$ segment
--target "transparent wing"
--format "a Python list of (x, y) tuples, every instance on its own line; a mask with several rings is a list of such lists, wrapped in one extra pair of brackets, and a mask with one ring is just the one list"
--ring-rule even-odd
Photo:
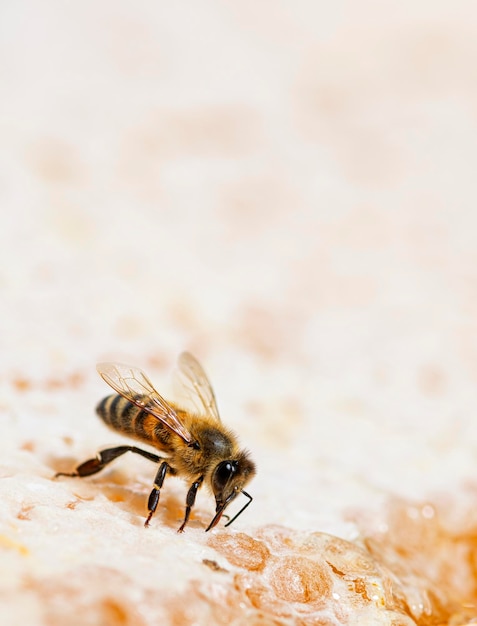
[(151, 382), (141, 369), (127, 365), (114, 363), (100, 363), (96, 366), (98, 372), (105, 382), (119, 394), (125, 398), (161, 421), (179, 436), (187, 443), (192, 443), (192, 436), (179, 419), (175, 411), (160, 394), (156, 391)]
[(185, 399), (192, 403), (196, 411), (200, 414), (205, 414), (212, 417), (219, 422), (221, 422), (214, 392), (210, 383), (202, 367), (195, 357), (188, 352), (184, 352), (179, 356), (175, 376), (175, 382), (179, 384), (180, 388), (180, 395), (185, 396)]

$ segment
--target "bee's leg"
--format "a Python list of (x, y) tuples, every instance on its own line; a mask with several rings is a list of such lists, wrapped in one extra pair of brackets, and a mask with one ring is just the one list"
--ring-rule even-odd
[(141, 449), (134, 446), (124, 445), (106, 449), (99, 452), (97, 457), (88, 460), (78, 466), (75, 471), (70, 473), (61, 472), (55, 473), (55, 478), (59, 476), (78, 477), (84, 477), (92, 475), (102, 470), (107, 465), (118, 457), (127, 452), (134, 452), (156, 463), (162, 460), (161, 457)]
[(203, 476), (196, 481), (192, 484), (187, 494), (186, 499), (186, 505), (185, 516), (182, 524), (178, 530), (181, 534), (184, 530), (189, 518), (191, 510), (195, 502), (197, 492), (199, 488), (203, 481)]
[(159, 467), (154, 482), (154, 486), (149, 496), (148, 503), (148, 509), (149, 513), (144, 525), (147, 527), (152, 517), (156, 510), (159, 501), (160, 495), (160, 490), (162, 486), (167, 472), (170, 468), (169, 464), (164, 460)]

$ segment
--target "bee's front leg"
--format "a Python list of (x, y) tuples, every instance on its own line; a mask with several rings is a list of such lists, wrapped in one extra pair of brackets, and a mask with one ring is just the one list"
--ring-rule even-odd
[(190, 513), (195, 501), (198, 490), (203, 481), (203, 475), (199, 479), (192, 484), (187, 494), (186, 499), (186, 507), (184, 520), (182, 524), (178, 530), (182, 534), (189, 519)]
[(147, 527), (152, 517), (156, 510), (159, 501), (160, 495), (160, 490), (163, 484), (167, 471), (171, 469), (169, 465), (166, 461), (163, 461), (159, 467), (154, 482), (154, 486), (149, 496), (148, 503), (148, 509), (149, 513), (144, 525)]

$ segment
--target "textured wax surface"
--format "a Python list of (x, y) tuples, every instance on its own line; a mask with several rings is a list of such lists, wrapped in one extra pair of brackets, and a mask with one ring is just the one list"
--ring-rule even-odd
[[(476, 621), (477, 373), (477, 225), (475, 171), (477, 152), (475, 3), (401, 2), (393, 6), (371, 2), (136, 2), (37, 3), (24, 0), (3, 3), (0, 24), (0, 323), (0, 622), (11, 625), (310, 624), (464, 625)], [(165, 397), (176, 398), (168, 374), (182, 349), (198, 356), (212, 380), (224, 424), (234, 430), (257, 464), (258, 474), (247, 488), (255, 500), (231, 527), (203, 533), (215, 513), (213, 497), (201, 489), (186, 532), (178, 536), (188, 485), (174, 477), (166, 478), (157, 512), (147, 530), (143, 525), (156, 468), (147, 459), (124, 456), (98, 475), (83, 480), (51, 478), (92, 457), (98, 449), (126, 442), (98, 420), (93, 407), (110, 391), (94, 370), (98, 361), (128, 362), (143, 369)], [(247, 500), (240, 498), (231, 508), (234, 514)]]

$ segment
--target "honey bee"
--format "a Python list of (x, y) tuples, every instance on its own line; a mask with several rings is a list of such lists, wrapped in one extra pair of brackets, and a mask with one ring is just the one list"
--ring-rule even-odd
[(85, 477), (99, 472), (111, 462), (126, 452), (136, 453), (159, 465), (148, 501), (148, 513), (145, 523), (147, 527), (156, 510), (166, 475), (180, 476), (191, 483), (186, 498), (185, 516), (177, 532), (183, 532), (188, 521), (199, 488), (205, 483), (215, 497), (216, 512), (205, 532), (216, 526), (228, 505), (241, 493), (249, 499), (241, 509), (225, 526), (229, 525), (251, 504), (252, 498), (243, 488), (255, 475), (255, 465), (248, 452), (240, 449), (236, 435), (223, 425), (220, 418), (214, 391), (201, 365), (191, 354), (184, 352), (178, 358), (178, 370), (182, 384), (197, 407), (198, 411), (189, 411), (165, 400), (155, 389), (146, 375), (138, 368), (116, 363), (101, 363), (97, 365), (98, 374), (118, 393), (104, 397), (96, 407), (97, 415), (114, 431), (148, 444), (167, 455), (162, 457), (132, 445), (123, 445), (102, 450), (95, 457), (81, 464), (71, 473), (60, 472), (55, 476)]

